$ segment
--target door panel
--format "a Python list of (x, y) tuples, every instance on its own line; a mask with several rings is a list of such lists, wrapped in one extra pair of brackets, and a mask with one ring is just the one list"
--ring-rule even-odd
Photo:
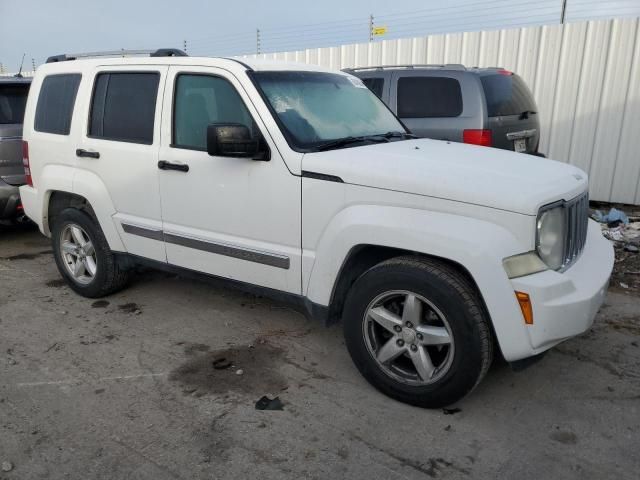
[[(239, 83), (231, 74), (221, 69), (205, 67), (170, 67), (164, 105), (160, 161), (187, 166), (189, 170), (159, 170), (163, 226), (168, 263), (227, 278), (298, 294), (302, 291), (300, 267), (301, 179), (290, 174), (251, 102)], [(206, 150), (206, 126), (212, 122), (245, 124), (256, 134), (261, 132), (270, 148), (271, 161), (255, 161), (251, 159), (209, 156)]]
[(101, 67), (96, 69), (93, 86), (86, 94), (86, 123), (78, 150), (85, 150), (77, 153), (77, 167), (94, 173), (106, 186), (116, 211), (114, 221), (128, 252), (140, 256), (160, 261), (166, 261), (165, 247), (160, 234), (162, 227), (157, 163), (160, 140), (161, 99), (168, 67), (128, 65), (124, 67)]

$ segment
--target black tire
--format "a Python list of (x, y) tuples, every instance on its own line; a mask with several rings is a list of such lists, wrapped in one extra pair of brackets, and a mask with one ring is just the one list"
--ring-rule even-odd
[[(83, 296), (90, 298), (99, 298), (116, 292), (125, 287), (130, 277), (129, 272), (120, 267), (114, 254), (110, 249), (106, 239), (97, 221), (90, 214), (85, 211), (74, 208), (67, 208), (55, 217), (52, 232), (52, 239), (54, 256), (59, 272), (73, 290)], [(62, 230), (69, 224), (75, 224), (81, 227), (90, 239), (95, 250), (97, 265), (96, 272), (92, 280), (86, 284), (78, 283), (68, 271), (63, 259), (60, 246)]]
[[(343, 310), (343, 326), (347, 348), (355, 364), (363, 376), (377, 389), (389, 396), (406, 403), (427, 408), (438, 408), (450, 405), (471, 392), (482, 379), (488, 370), (493, 357), (493, 341), (488, 318), (478, 293), (465, 276), (441, 261), (426, 258), (409, 256), (394, 258), (376, 265), (359, 277), (350, 290)], [(454, 347), (447, 363), (448, 367), (442, 369), (441, 377), (426, 385), (409, 384), (392, 377), (376, 359), (367, 344), (364, 324), (365, 316), (372, 301), (388, 291), (411, 291), (430, 302), (446, 317)], [(409, 351), (402, 355), (409, 356)]]

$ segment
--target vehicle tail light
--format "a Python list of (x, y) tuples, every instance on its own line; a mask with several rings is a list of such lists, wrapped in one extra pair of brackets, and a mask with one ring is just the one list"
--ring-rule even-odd
[(505, 69), (501, 69), (497, 71), (498, 74), (506, 76), (512, 76), (513, 74), (514, 73)]
[(492, 147), (492, 131), (489, 129), (465, 129), (463, 132), (463, 143), (478, 145)]
[(33, 187), (33, 182), (31, 174), (29, 156), (28, 141), (22, 141), (23, 166), (24, 168), (26, 181), (28, 186)]

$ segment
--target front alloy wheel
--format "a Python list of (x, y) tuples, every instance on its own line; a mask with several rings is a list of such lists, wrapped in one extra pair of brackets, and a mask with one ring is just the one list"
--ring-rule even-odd
[(363, 333), (368, 350), (383, 372), (400, 382), (410, 385), (428, 385), (438, 380), (447, 373), (454, 355), (454, 344), (450, 327), (446, 318), (438, 308), (425, 298), (413, 292), (403, 290), (386, 292), (375, 298), (368, 307), (363, 322)]
[(364, 377), (376, 388), (395, 399), (418, 406), (434, 408), (450, 405), (469, 393), (480, 381), (488, 370), (493, 354), (493, 343), (488, 319), (480, 297), (469, 278), (457, 268), (438, 259), (413, 255), (389, 259), (370, 268), (358, 278), (349, 290), (343, 310), (344, 333), (346, 345), (355, 364)]

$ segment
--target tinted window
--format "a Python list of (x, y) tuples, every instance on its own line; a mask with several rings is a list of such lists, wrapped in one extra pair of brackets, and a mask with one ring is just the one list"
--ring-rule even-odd
[(206, 150), (207, 125), (214, 123), (239, 123), (245, 125), (256, 135), (257, 131), (251, 116), (235, 88), (225, 79), (213, 76), (192, 74), (182, 74), (177, 77), (175, 90), (173, 146)]
[(35, 123), (34, 127), (36, 131), (65, 135), (69, 134), (75, 101), (79, 84), (81, 79), (81, 74), (66, 74), (62, 75), (52, 75), (45, 77), (41, 87), (36, 108)]
[(398, 117), (404, 118), (447, 117), (456, 117), (462, 113), (462, 97), (460, 85), (457, 79), (440, 77), (403, 77), (398, 80)]
[(19, 124), (23, 123), (24, 113), (29, 88), (29, 84), (6, 84), (0, 83), (0, 124)]
[(365, 78), (361, 80), (378, 98), (382, 97), (384, 82), (384, 78)]
[(150, 73), (101, 73), (96, 78), (93, 95), (89, 131), (89, 136), (97, 138), (137, 143), (153, 144), (154, 121), (159, 79), (159, 73)]
[(535, 102), (531, 93), (525, 82), (517, 75), (506, 72), (504, 73), (494, 74), (480, 77), (485, 94), (489, 117), (509, 115), (519, 115), (526, 111), (536, 112), (537, 108)]

